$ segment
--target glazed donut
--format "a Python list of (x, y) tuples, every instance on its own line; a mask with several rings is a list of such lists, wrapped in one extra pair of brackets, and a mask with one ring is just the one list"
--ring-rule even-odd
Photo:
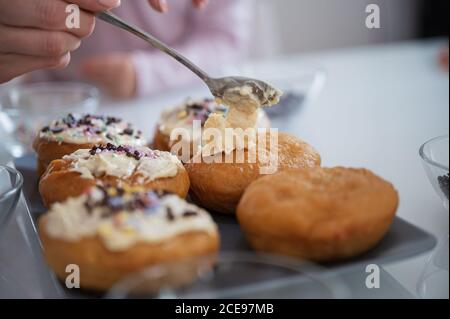
[[(190, 132), (190, 134), (185, 142), (190, 144), (191, 150), (191, 156), (195, 153), (193, 149), (192, 134), (192, 125), (194, 120), (199, 120), (202, 128), (211, 113), (224, 114), (227, 110), (225, 106), (218, 104), (213, 99), (199, 99), (197, 100), (188, 100), (184, 103), (178, 106), (163, 112), (155, 129), (154, 138), (152, 148), (163, 151), (170, 151), (173, 143), (181, 140), (181, 138), (171, 142), (170, 137), (172, 131), (176, 128), (184, 128)], [(261, 128), (270, 128), (270, 120), (264, 111), (260, 108), (258, 115), (257, 126)], [(181, 160), (181, 154), (177, 154)]]
[[(94, 290), (106, 290), (119, 281), (132, 274), (147, 267), (182, 261), (186, 259), (217, 254), (219, 247), (219, 235), (215, 224), (208, 213), (173, 194), (158, 192), (134, 192), (128, 188), (108, 187), (94, 187), (81, 196), (70, 198), (63, 202), (54, 204), (49, 211), (39, 219), (39, 232), (47, 262), (59, 278), (64, 281), (68, 275), (66, 271), (67, 265), (74, 264), (80, 268), (80, 288)], [(192, 280), (195, 273), (187, 273), (181, 281)]]
[(211, 162), (213, 158), (202, 156), (199, 160), (196, 156), (189, 162), (184, 165), (189, 175), (191, 184), (190, 195), (195, 203), (212, 211), (229, 214), (233, 214), (242, 195), (247, 186), (252, 182), (265, 174), (280, 170), (285, 170), (297, 168), (320, 166), (321, 160), (320, 155), (308, 144), (286, 133), (278, 133), (278, 147), (270, 146), (269, 134), (266, 135), (266, 141), (265, 148), (266, 155), (273, 156), (277, 156), (278, 160), (274, 171), (265, 173), (262, 169), (268, 165), (258, 157), (254, 163), (249, 162), (249, 152), (246, 148), (244, 151), (244, 161), (237, 161), (237, 151), (235, 150), (228, 155), (220, 153), (220, 162)]
[(189, 180), (188, 175), (180, 161), (173, 155), (167, 152), (154, 151), (146, 147), (133, 148), (128, 146), (117, 146), (109, 144), (105, 146), (95, 146), (91, 149), (82, 149), (65, 156), (61, 159), (52, 161), (40, 181), (39, 190), (45, 206), (49, 207), (52, 203), (65, 201), (67, 198), (79, 196), (95, 185), (127, 185), (148, 190), (163, 190), (172, 192), (184, 198), (189, 190)]
[(146, 142), (142, 137), (142, 133), (134, 128), (130, 123), (125, 122), (118, 118), (92, 115), (83, 115), (69, 114), (65, 117), (54, 121), (42, 128), (38, 133), (33, 143), (33, 147), (37, 154), (37, 168), (39, 176), (41, 176), (51, 161), (72, 153), (79, 149), (86, 149), (91, 148), (96, 145), (110, 143), (116, 145), (145, 146)]
[(396, 212), (399, 200), (397, 192), (391, 184), (365, 169), (338, 168), (324, 168), (317, 167), (279, 173), (261, 178), (251, 184), (242, 197), (237, 209), (237, 217), (241, 227), (252, 247), (256, 250), (287, 255), (320, 262), (340, 260), (361, 254), (376, 245), (388, 231)]

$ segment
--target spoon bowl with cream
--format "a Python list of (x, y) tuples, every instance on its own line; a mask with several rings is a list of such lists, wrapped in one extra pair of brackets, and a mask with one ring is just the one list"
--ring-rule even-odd
[(271, 85), (263, 81), (245, 77), (234, 76), (232, 77), (226, 77), (215, 79), (208, 79), (206, 82), (213, 96), (220, 100), (225, 105), (235, 105), (238, 103), (243, 107), (257, 108), (258, 107), (269, 107), (279, 103), (282, 92)]

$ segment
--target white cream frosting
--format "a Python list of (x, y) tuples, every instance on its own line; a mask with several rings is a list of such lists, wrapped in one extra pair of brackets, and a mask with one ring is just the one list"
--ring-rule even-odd
[(167, 152), (159, 152), (163, 155), (155, 158), (151, 158), (145, 157), (141, 159), (139, 164), (137, 168), (138, 172), (144, 172), (143, 175), (147, 177), (151, 180), (155, 180), (161, 178), (172, 177), (177, 175), (179, 166), (182, 166), (181, 162), (179, 161), (177, 157)]
[[(117, 145), (144, 146), (147, 141), (139, 134), (137, 134), (138, 130), (134, 129), (130, 123), (120, 120), (116, 122), (108, 123), (107, 118), (97, 117), (93, 116), (90, 120), (91, 125), (84, 124), (76, 125), (68, 125), (64, 123), (64, 119), (55, 120), (47, 127), (48, 129), (39, 132), (39, 137), (50, 141), (63, 142), (73, 144), (82, 144), (93, 143), (91, 144), (110, 143)], [(75, 115), (71, 115), (78, 120), (86, 116)], [(132, 134), (126, 134), (122, 133), (127, 129), (131, 129)]]
[(203, 138), (203, 147), (202, 152), (206, 155), (214, 155), (223, 152), (229, 155), (233, 150), (245, 148), (255, 144), (255, 139), (248, 139), (243, 143), (235, 142), (241, 140), (238, 134), (225, 134), (225, 128), (246, 130), (249, 129), (254, 131), (252, 136), (256, 136), (256, 131), (258, 124), (259, 113), (262, 107), (269, 107), (278, 103), (283, 92), (270, 88), (265, 91), (261, 91), (261, 96), (254, 95), (252, 86), (248, 85), (240, 87), (233, 87), (225, 91), (224, 96), (216, 102), (228, 106), (228, 111), (226, 115), (214, 113), (210, 115), (204, 126), (205, 129), (216, 129), (220, 132), (221, 140), (218, 144), (217, 139), (210, 137)]
[(168, 152), (154, 151), (147, 148), (136, 148), (143, 153), (151, 152), (151, 156), (144, 156), (139, 159), (129, 156), (125, 153), (105, 150), (94, 155), (91, 154), (89, 149), (84, 149), (78, 150), (71, 154), (64, 156), (64, 159), (71, 161), (71, 165), (70, 170), (79, 172), (83, 178), (92, 179), (99, 176), (105, 175), (114, 176), (121, 179), (125, 179), (130, 177), (134, 174), (138, 174), (146, 181), (152, 181), (161, 178), (173, 177), (177, 175), (179, 169), (182, 165), (178, 158)]
[[(130, 211), (125, 210), (117, 212), (113, 215), (104, 215), (110, 208), (106, 206), (96, 206), (90, 211), (85, 204), (89, 195), (83, 195), (76, 198), (70, 198), (62, 203), (57, 203), (53, 205), (47, 215), (47, 221), (45, 225), (45, 229), (49, 236), (67, 241), (76, 242), (86, 237), (99, 236), (106, 248), (112, 251), (123, 251), (140, 242), (158, 243), (184, 233), (195, 232), (205, 232), (211, 234), (217, 233), (217, 227), (208, 213), (194, 205), (188, 203), (184, 200), (175, 195), (166, 195), (161, 198), (158, 205), (150, 210), (138, 209)], [(183, 215), (186, 211), (195, 212), (195, 215), (187, 217)], [(171, 218), (169, 219), (167, 213), (167, 208), (171, 209)], [(101, 192), (96, 196), (102, 196)]]

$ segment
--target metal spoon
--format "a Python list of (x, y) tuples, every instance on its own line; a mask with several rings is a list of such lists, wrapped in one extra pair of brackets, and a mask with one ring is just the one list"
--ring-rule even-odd
[(253, 92), (259, 99), (262, 106), (272, 105), (274, 100), (278, 91), (270, 85), (262, 81), (244, 77), (235, 77), (213, 78), (185, 57), (153, 36), (137, 27), (130, 24), (113, 14), (109, 12), (102, 12), (97, 15), (97, 18), (134, 34), (135, 35), (148, 42), (153, 46), (169, 55), (185, 66), (197, 75), (201, 79), (203, 80), (210, 90), (213, 96), (222, 99), (226, 91), (235, 88), (237, 89), (241, 87), (250, 86)]

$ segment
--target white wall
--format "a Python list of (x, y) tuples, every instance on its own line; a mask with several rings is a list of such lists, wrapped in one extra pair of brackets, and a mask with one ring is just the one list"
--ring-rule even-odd
[[(255, 28), (259, 34), (253, 38), (260, 39), (264, 35), (265, 41), (255, 41), (252, 51), (254, 56), (270, 56), (276, 54), (284, 54), (331, 49), (344, 47), (410, 39), (416, 35), (418, 26), (418, 16), (420, 8), (420, 0), (252, 0), (256, 9)], [(377, 30), (373, 29), (369, 30), (365, 26), (366, 6), (371, 3), (375, 3), (380, 6), (381, 14), (381, 28)], [(276, 34), (280, 34), (277, 40)]]

